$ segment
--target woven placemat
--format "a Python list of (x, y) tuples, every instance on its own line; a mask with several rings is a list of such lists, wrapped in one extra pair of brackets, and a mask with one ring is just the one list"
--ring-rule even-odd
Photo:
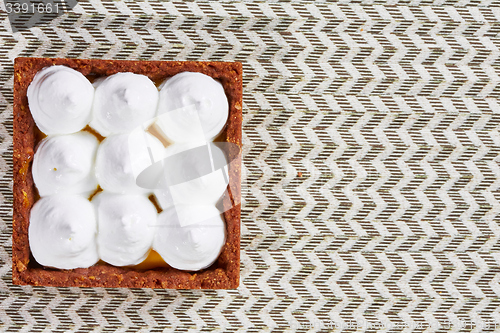
[[(500, 81), (500, 5), (498, 1), (464, 0), (365, 1), (339, 2), (197, 2), (75, 1), (71, 11), (13, 32), (7, 13), (0, 13), (0, 151), (0, 213), (0, 318), (2, 331), (51, 332), (199, 330), (210, 331), (326, 331), (337, 328), (347, 331), (492, 331), (500, 328)], [(20, 56), (126, 59), (241, 61), (244, 68), (244, 170), (242, 220), (241, 286), (232, 291), (181, 291), (140, 289), (52, 288), (11, 285), (12, 195), (12, 138), (13, 58)]]

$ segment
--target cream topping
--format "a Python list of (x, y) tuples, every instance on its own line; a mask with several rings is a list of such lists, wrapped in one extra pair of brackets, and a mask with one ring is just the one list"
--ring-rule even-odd
[(65, 66), (51, 66), (43, 69), (36, 74), (27, 91), (27, 96), (30, 110), (36, 124), (41, 131), (48, 135), (74, 133), (84, 128), (90, 121), (94, 90), (93, 86), (87, 78), (77, 71)]
[(203, 139), (210, 141), (219, 135), (223, 129), (228, 119), (229, 106), (228, 101), (221, 83), (202, 73), (182, 72), (168, 79), (160, 86), (160, 90), (158, 108), (158, 115), (162, 115), (161, 121), (158, 125), (169, 139), (173, 142), (185, 142)]
[[(216, 261), (225, 243), (226, 229), (224, 220), (216, 206), (227, 187), (229, 178), (226, 158), (223, 150), (211, 143), (225, 127), (229, 111), (228, 101), (221, 83), (204, 74), (188, 72), (179, 73), (162, 83), (159, 91), (147, 76), (131, 73), (120, 73), (96, 80), (93, 86), (81, 73), (64, 66), (50, 66), (37, 73), (28, 90), (28, 99), (31, 112), (39, 129), (49, 136), (40, 143), (35, 154), (32, 168), (34, 181), (42, 198), (31, 208), (29, 236), (31, 250), (35, 258), (41, 265), (64, 269), (91, 266), (101, 259), (115, 266), (137, 265), (146, 258), (151, 248), (155, 249), (169, 265), (177, 269), (193, 271), (207, 268)], [(80, 132), (88, 123), (105, 138), (101, 143), (90, 133)], [(153, 124), (164, 141), (173, 143), (165, 149), (163, 143), (145, 130)], [(159, 216), (155, 207), (147, 197), (153, 191), (163, 211)], [(104, 191), (96, 195), (91, 203), (84, 197), (96, 190), (98, 182)]]
[(163, 156), (164, 148), (161, 142), (153, 136), (148, 133), (136, 131), (130, 134), (120, 134), (111, 136), (102, 141), (97, 151), (96, 166), (96, 176), (99, 184), (104, 190), (116, 193), (130, 194), (147, 193), (153, 192), (152, 190), (139, 187), (136, 183), (136, 178), (140, 173), (154, 162)]
[(35, 203), (31, 210), (29, 227), (28, 232), (30, 248), (35, 260), (41, 265), (64, 269), (82, 268), (91, 266), (99, 260), (96, 242), (96, 223), (94, 207), (87, 199), (78, 195), (68, 195), (56, 195), (42, 198)]
[(167, 208), (158, 216), (158, 225), (153, 243), (153, 247), (165, 261), (169, 265), (177, 269), (193, 271), (203, 269), (209, 267), (218, 257), (225, 242), (226, 232), (224, 220), (217, 209), (212, 206), (177, 205)]
[(136, 127), (155, 116), (158, 102), (158, 89), (154, 84), (147, 76), (126, 72), (112, 75), (105, 78), (96, 80), (93, 85), (96, 87), (93, 108), (93, 117), (89, 125), (104, 136), (115, 134), (130, 132)]
[(228, 184), (227, 160), (222, 150), (217, 146), (213, 144), (191, 142), (189, 143), (178, 143), (168, 146), (165, 151), (166, 161), (163, 166), (163, 174), (154, 193), (161, 207), (165, 208), (173, 204), (210, 205), (215, 205), (224, 193)]
[(156, 209), (149, 199), (142, 195), (125, 195), (106, 192), (101, 192), (94, 197), (92, 201), (96, 209), (98, 225), (98, 234), (97, 239), (99, 255), (102, 260), (114, 266), (122, 266), (139, 264), (146, 258), (152, 245), (156, 225), (157, 215)]
[(32, 169), (33, 178), (40, 195), (45, 196), (60, 193), (80, 193), (84, 195), (88, 195), (97, 188), (97, 182), (94, 172), (95, 158), (97, 149), (99, 142), (92, 134), (85, 132), (80, 132), (72, 134), (48, 137), (42, 140), (38, 146), (34, 157)]

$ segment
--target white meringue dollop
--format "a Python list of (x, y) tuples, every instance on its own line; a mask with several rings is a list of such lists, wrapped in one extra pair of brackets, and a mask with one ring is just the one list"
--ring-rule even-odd
[(78, 195), (56, 195), (42, 198), (35, 203), (31, 210), (29, 228), (28, 232), (30, 248), (35, 260), (42, 265), (62, 269), (85, 268), (97, 263), (99, 259), (97, 251), (96, 236), (97, 228), (94, 207), (87, 199)]
[(115, 194), (107, 192), (100, 192), (92, 200), (96, 210), (98, 225), (98, 234), (97, 239), (99, 256), (102, 260), (114, 266), (123, 266), (139, 264), (147, 257), (151, 248), (153, 240), (157, 219), (157, 211), (155, 207), (148, 198), (142, 195), (129, 195)]
[(51, 66), (43, 69), (36, 74), (27, 91), (27, 95), (30, 111), (38, 128), (44, 133), (48, 135), (74, 133), (84, 128), (90, 122), (92, 104), (94, 95), (94, 88), (88, 79), (79, 72), (68, 67), (64, 66)]
[(158, 102), (158, 90), (154, 83), (146, 76), (127, 72), (114, 74), (103, 79), (99, 79), (94, 82), (95, 92), (93, 107), (93, 114), (90, 126), (104, 136), (129, 132), (139, 125), (154, 117), (155, 116)]
[(158, 125), (169, 139), (171, 142), (184, 142), (202, 139), (210, 141), (219, 135), (223, 129), (227, 121), (229, 112), (229, 105), (222, 84), (209, 76), (201, 73), (187, 72), (182, 72), (166, 80), (160, 87), (158, 110), (159, 120)]
[[(158, 189), (154, 190), (154, 193), (160, 206), (164, 209), (172, 205), (184, 204), (197, 205), (215, 205), (224, 193), (227, 188), (229, 179), (227, 167), (227, 160), (223, 152), (220, 148), (213, 144), (191, 142), (189, 143), (178, 143), (168, 146), (165, 151), (165, 156), (169, 158), (168, 162), (164, 164), (164, 172)], [(219, 166), (223, 165), (226, 167), (218, 168), (213, 166)]]
[(32, 171), (34, 181), (40, 196), (45, 196), (60, 193), (79, 193), (83, 195), (88, 195), (97, 188), (97, 182), (94, 172), (95, 159), (97, 150), (99, 143), (95, 136), (89, 133), (82, 132), (72, 134), (47, 137), (41, 141), (34, 156)]
[(153, 189), (147, 189), (139, 187), (136, 183), (136, 177), (145, 169), (156, 161), (161, 159), (165, 150), (161, 142), (149, 133), (137, 131), (128, 134), (120, 134), (107, 137), (100, 145), (97, 152), (95, 173), (99, 184), (103, 190), (115, 193), (141, 194), (151, 193)]
[(176, 269), (192, 271), (203, 269), (208, 267), (216, 261), (225, 243), (226, 234), (226, 230), (224, 221), (218, 210), (212, 206), (208, 206), (179, 205), (167, 208), (158, 216), (158, 225), (153, 243), (153, 247), (168, 264)]

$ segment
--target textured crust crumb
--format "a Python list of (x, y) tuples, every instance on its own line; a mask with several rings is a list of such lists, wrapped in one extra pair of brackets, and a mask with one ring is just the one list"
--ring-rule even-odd
[[(39, 139), (39, 133), (29, 110), (27, 98), (27, 88), (36, 73), (43, 68), (52, 65), (65, 65), (79, 71), (90, 79), (122, 72), (131, 72), (145, 75), (157, 83), (182, 71), (200, 72), (219, 80), (224, 87), (229, 103), (229, 119), (221, 140), (234, 143), (241, 147), (242, 133), (242, 63), (226, 62), (204, 62), (98, 60), (37, 58), (16, 58), (14, 66), (15, 71), (14, 84), (14, 151), (13, 155), (14, 171), (13, 238), (12, 252), (13, 256), (12, 275), (14, 284), (24, 285), (88, 287), (166, 288), (171, 289), (232, 289), (238, 287), (240, 270), (240, 205), (236, 205), (224, 213), (227, 231), (226, 243), (217, 261), (210, 267), (204, 270), (195, 272), (187, 272), (165, 267), (143, 270), (101, 264), (86, 268), (63, 270), (45, 268), (37, 264), (30, 255), (28, 237), (29, 215), (31, 208), (38, 198), (31, 174), (31, 167), (35, 146)], [(231, 164), (230, 171), (230, 197), (224, 198), (224, 206), (240, 201), (241, 156), (237, 156), (239, 163)]]

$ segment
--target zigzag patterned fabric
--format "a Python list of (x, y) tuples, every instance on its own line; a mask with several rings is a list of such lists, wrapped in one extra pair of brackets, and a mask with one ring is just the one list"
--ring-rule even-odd
[[(0, 305), (1, 331), (97, 332), (106, 330), (179, 331), (318, 331), (344, 327), (347, 331), (408, 330), (430, 332), (456, 330), (493, 331), (500, 327), (500, 1), (481, 0), (341, 1), (241, 2), (85, 1), (58, 17), (31, 28), (13, 32), (7, 14), (2, 10), (0, 32), (0, 195)], [(162, 60), (218, 60), (244, 63), (243, 182), (241, 284), (236, 291), (180, 291), (141, 289), (53, 288), (12, 285), (11, 271), (12, 199), (12, 146), (13, 58), (20, 56)]]

